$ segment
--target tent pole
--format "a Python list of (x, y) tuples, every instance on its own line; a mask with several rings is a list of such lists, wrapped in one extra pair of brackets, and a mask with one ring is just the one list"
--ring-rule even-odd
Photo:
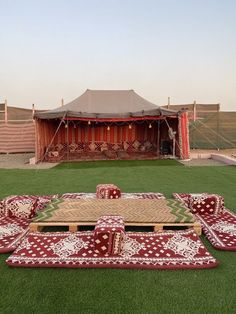
[(49, 145), (47, 146), (46, 151), (41, 159), (42, 162), (45, 158), (55, 138), (61, 126), (61, 125), (63, 122), (66, 115), (66, 113), (65, 113), (58, 126), (53, 136)]
[(8, 122), (8, 110), (7, 105), (7, 101), (5, 98), (5, 109), (4, 107), (5, 113), (5, 124), (9, 123)]
[(174, 135), (173, 142), (173, 157), (175, 160), (175, 142), (176, 144), (175, 140), (175, 136)]
[(158, 120), (158, 126), (157, 141), (157, 155), (160, 156), (160, 120)]
[(67, 122), (66, 135), (67, 149), (67, 162), (69, 159), (69, 134), (68, 129), (69, 131), (69, 124), (67, 119), (67, 121), (66, 124)]

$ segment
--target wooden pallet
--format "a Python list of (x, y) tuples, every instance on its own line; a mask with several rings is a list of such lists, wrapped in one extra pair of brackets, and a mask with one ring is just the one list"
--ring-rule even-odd
[[(146, 227), (153, 227), (153, 231), (157, 232), (161, 232), (166, 228), (170, 229), (172, 228), (176, 228), (176, 227), (185, 229), (186, 228), (193, 228), (198, 235), (201, 235), (202, 230), (200, 222), (196, 221), (195, 222), (185, 223), (147, 223), (129, 222), (125, 224), (125, 226)], [(69, 232), (74, 232), (79, 231), (80, 226), (95, 226), (96, 222), (32, 222), (29, 227), (31, 232), (40, 231), (45, 227), (50, 227), (63, 226), (68, 227)]]

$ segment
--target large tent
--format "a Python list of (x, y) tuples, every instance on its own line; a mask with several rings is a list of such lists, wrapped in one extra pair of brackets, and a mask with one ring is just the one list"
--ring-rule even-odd
[(188, 119), (186, 111), (174, 111), (159, 107), (143, 98), (132, 90), (86, 90), (83, 94), (71, 102), (53, 110), (35, 114), (36, 136), (36, 161), (51, 160), (67, 160), (88, 158), (93, 159), (104, 157), (113, 159), (120, 158), (157, 158), (166, 155), (172, 155), (184, 159), (189, 158)]

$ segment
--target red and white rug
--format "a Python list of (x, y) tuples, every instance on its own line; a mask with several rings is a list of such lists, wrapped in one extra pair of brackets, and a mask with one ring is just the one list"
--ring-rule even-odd
[(236, 215), (227, 209), (225, 208), (223, 212), (217, 215), (207, 214), (201, 215), (197, 214), (195, 215), (200, 221), (202, 226), (202, 230), (213, 247), (220, 250), (225, 250), (236, 251)]
[[(195, 214), (201, 223), (203, 232), (207, 238), (214, 248), (221, 250), (225, 250), (236, 251), (236, 214), (229, 210), (225, 208), (222, 212), (218, 214), (211, 214), (207, 213), (201, 214)], [(187, 206), (187, 199), (189, 194), (183, 193), (173, 193), (173, 197), (181, 201)]]
[(98, 254), (94, 252), (93, 232), (89, 231), (72, 233), (68, 232), (60, 233), (29, 233), (11, 256), (7, 259), (6, 263), (11, 266), (22, 267), (56, 267), (79, 268), (129, 268), (152, 269), (184, 269), (207, 268), (217, 267), (218, 263), (215, 259), (205, 248), (197, 234), (191, 228), (185, 231), (156, 233), (126, 233), (123, 249), (121, 255), (115, 256)]
[[(121, 198), (128, 199), (165, 199), (165, 197), (162, 193), (156, 192), (149, 192), (145, 193), (121, 193)], [(59, 198), (66, 199), (95, 199), (97, 198), (96, 193), (65, 193)]]
[(17, 247), (29, 230), (28, 225), (29, 227), (29, 223), (27, 220), (19, 219), (20, 218), (1, 217), (0, 220), (0, 253), (5, 253), (9, 252), (14, 251), (16, 247)]

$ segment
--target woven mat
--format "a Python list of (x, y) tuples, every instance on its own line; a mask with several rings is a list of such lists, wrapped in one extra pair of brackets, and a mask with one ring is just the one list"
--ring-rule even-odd
[(96, 222), (99, 217), (103, 215), (118, 215), (123, 216), (126, 223), (130, 222), (145, 223), (168, 222), (172, 222), (176, 223), (181, 222), (194, 222), (195, 218), (185, 206), (181, 202), (174, 200), (169, 200), (161, 199), (163, 200), (139, 199), (120, 199), (116, 200), (98, 199), (67, 200), (58, 199), (49, 204), (45, 210), (39, 213), (37, 217), (32, 221), (35, 222)]
[[(236, 251), (236, 214), (229, 210), (225, 208), (223, 212), (219, 214), (194, 214), (200, 222), (202, 227), (203, 232), (206, 236), (206, 237), (215, 249), (223, 250)], [(181, 201), (185, 204), (187, 203), (187, 198), (188, 194), (182, 193), (174, 193), (173, 196), (177, 199)]]
[(0, 217), (0, 253), (5, 253), (13, 251), (18, 245), (23, 238), (27, 233), (29, 229), (28, 226), (29, 226), (29, 222), (25, 220), (17, 218), (2, 217), (1, 219)]
[(183, 269), (206, 268), (216, 267), (218, 263), (210, 254), (206, 249), (195, 232), (190, 229), (186, 231), (176, 232), (152, 233), (126, 233), (125, 243), (121, 254), (117, 256), (107, 256), (96, 254), (94, 251), (93, 232), (80, 232), (72, 233), (68, 232), (60, 233), (31, 233), (25, 238), (21, 244), (7, 260), (7, 264), (11, 266), (22, 267), (51, 267), (84, 268), (130, 268), (153, 269)]

